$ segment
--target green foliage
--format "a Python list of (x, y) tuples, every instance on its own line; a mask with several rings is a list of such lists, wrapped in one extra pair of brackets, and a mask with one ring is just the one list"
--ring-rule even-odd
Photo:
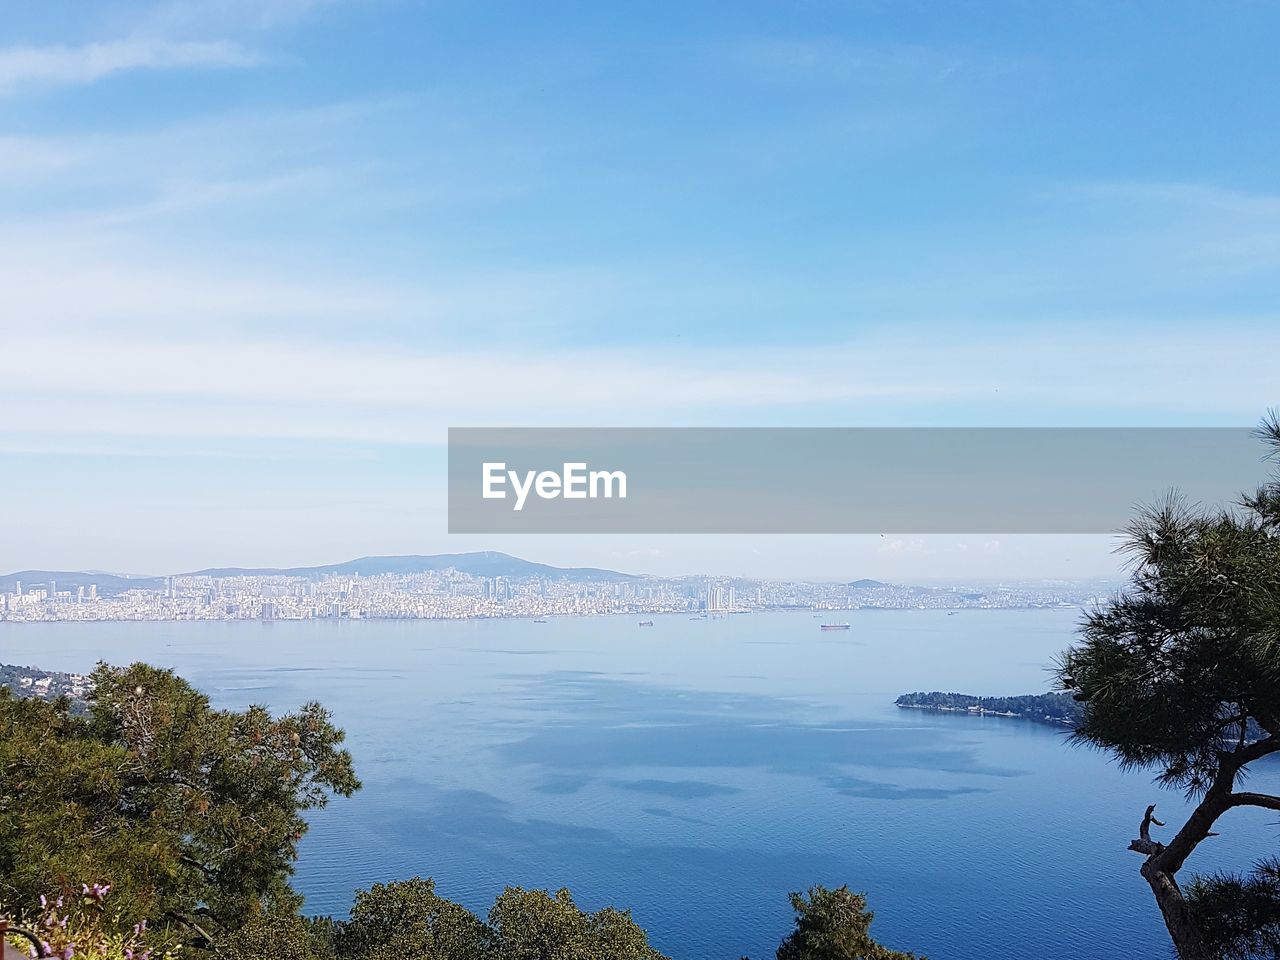
[(461, 906), (437, 895), (433, 880), (418, 878), (373, 887), (357, 893), (349, 920), (337, 923), (334, 941), (336, 956), (342, 960), (601, 960), (666, 960), (648, 944), (644, 932), (627, 913), (609, 907), (592, 914), (580, 910), (567, 889), (552, 895), (546, 891), (507, 887), (494, 903), (487, 924)]
[[(1064, 653), (1058, 669), (1059, 682), (1085, 703), (1084, 718), (1076, 734), (1080, 740), (1110, 751), (1127, 767), (1156, 767), (1161, 781), (1199, 796), (1212, 784), (1220, 769), (1220, 749), (1263, 735), (1280, 735), (1280, 481), (1273, 481), (1232, 512), (1209, 512), (1189, 508), (1173, 498), (1141, 514), (1128, 531), (1127, 549), (1135, 561), (1131, 590), (1088, 616), (1082, 627), (1083, 642)], [(1273, 419), (1264, 428), (1275, 453), (1280, 453), (1280, 425)]]
[(125, 669), (98, 666), (87, 716), (73, 715), (68, 704), (16, 699), (0, 690), (0, 906), (26, 902), (46, 891), (110, 879), (118, 897), (122, 922), (182, 926), (194, 944), (217, 931), (241, 929), (259, 916), (295, 913), (299, 901), (287, 883), (305, 825), (302, 813), (324, 805), (331, 794), (349, 795), (359, 787), (348, 753), (340, 748), (343, 736), (318, 704), (309, 704), (296, 713), (274, 719), (263, 706), (237, 712), (212, 710), (207, 698), (170, 672), (137, 663)]
[(607, 907), (588, 916), (588, 940), (593, 956), (609, 957), (613, 960), (665, 960), (664, 956), (648, 944), (645, 931), (634, 922), (629, 910), (622, 911)]
[(497, 899), (490, 911), (489, 918), (496, 942), (495, 957), (499, 960), (576, 960), (585, 952), (587, 937), (587, 917), (578, 909), (567, 890), (562, 889), (553, 896), (545, 891), (527, 891), (518, 887), (508, 887)]
[(576, 906), (569, 891), (563, 888), (553, 896), (546, 891), (508, 887), (497, 899), (489, 914), (492, 960), (597, 960), (603, 956), (614, 960), (665, 960), (662, 955), (648, 945), (645, 933), (631, 918), (630, 913), (607, 908), (593, 914), (584, 912)]
[(260, 960), (277, 957), (292, 960), (332, 960), (335, 956), (328, 923), (300, 917), (295, 914), (282, 913), (257, 916), (238, 929), (227, 933), (219, 940), (215, 955), (222, 960)]
[(334, 942), (338, 955), (346, 960), (391, 960), (410, 957), (414, 960), (481, 960), (488, 955), (489, 936), (484, 924), (464, 907), (440, 897), (435, 891), (434, 880), (415, 877), (409, 880), (387, 884), (376, 884), (367, 891), (357, 891), (348, 922), (338, 924)]
[(791, 904), (796, 913), (795, 928), (780, 945), (776, 953), (777, 960), (913, 960), (913, 954), (889, 950), (872, 939), (869, 930), (873, 917), (863, 894), (851, 892), (846, 885), (836, 889), (814, 886), (808, 890), (808, 896), (794, 892), (790, 894)]
[(1280, 957), (1280, 860), (1271, 859), (1260, 862), (1248, 875), (1219, 874), (1198, 878), (1188, 887), (1186, 894), (1198, 926), (1215, 955), (1227, 960), (1249, 960)]

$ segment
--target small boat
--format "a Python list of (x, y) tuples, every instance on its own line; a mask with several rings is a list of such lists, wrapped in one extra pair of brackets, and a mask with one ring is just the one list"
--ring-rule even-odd
[(545, 624), (549, 622), (547, 619), (535, 619), (531, 622), (536, 623)]
[(641, 627), (654, 627), (654, 621), (650, 620), (646, 620), (644, 621), (640, 621), (638, 625)]
[(820, 630), (825, 631), (846, 631), (850, 629), (850, 624), (846, 622), (842, 623), (824, 623), (820, 625)]

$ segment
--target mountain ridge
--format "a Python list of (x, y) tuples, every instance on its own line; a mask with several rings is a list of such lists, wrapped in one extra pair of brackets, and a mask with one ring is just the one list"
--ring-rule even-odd
[[(328, 574), (369, 576), (381, 574), (407, 574), (437, 571), (451, 568), (474, 576), (491, 577), (542, 577), (548, 579), (575, 579), (617, 582), (642, 579), (642, 575), (592, 567), (562, 567), (534, 562), (496, 551), (474, 551), (448, 554), (367, 556), (332, 564), (288, 567), (233, 567), (211, 568), (170, 574), (176, 576), (232, 577), (237, 576), (280, 576), (315, 577)], [(100, 594), (111, 595), (135, 588), (162, 589), (166, 576), (117, 574), (85, 571), (24, 570), (0, 575), (0, 592), (13, 592), (17, 582), (30, 586), (54, 582), (61, 588), (97, 585)]]
[(316, 576), (324, 574), (353, 575), (406, 574), (451, 569), (477, 576), (540, 576), (550, 579), (573, 578), (617, 581), (641, 579), (641, 575), (593, 567), (562, 567), (530, 561), (497, 551), (473, 551), (447, 554), (367, 556), (335, 564), (281, 568), (244, 568), (238, 567), (208, 568), (177, 575), (184, 576)]

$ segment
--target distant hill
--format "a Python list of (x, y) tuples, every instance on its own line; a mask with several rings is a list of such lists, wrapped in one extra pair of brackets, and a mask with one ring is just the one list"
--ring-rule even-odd
[(163, 589), (165, 578), (77, 571), (25, 570), (0, 576), (0, 593), (13, 593), (18, 583), (22, 584), (24, 590), (37, 586), (46, 586), (53, 581), (59, 591), (69, 589), (73, 591), (80, 586), (88, 587), (96, 583), (100, 596), (113, 596), (130, 589)]
[(636, 575), (605, 569), (584, 567), (564, 568), (528, 561), (496, 551), (482, 551), (454, 554), (365, 557), (332, 565), (284, 568), (212, 568), (192, 572), (184, 576), (230, 577), (235, 576), (280, 576), (313, 577), (328, 575), (348, 575), (411, 574), (452, 568), (466, 574), (483, 577), (566, 579), (609, 581), (627, 581), (641, 579)]
[[(209, 568), (173, 575), (181, 576), (233, 577), (242, 576), (284, 576), (315, 578), (328, 575), (367, 576), (386, 574), (402, 575), (452, 569), (477, 577), (568, 579), (583, 581), (624, 582), (644, 579), (640, 575), (593, 567), (560, 567), (531, 561), (496, 551), (469, 552), (428, 555), (372, 556), (326, 565), (290, 567), (231, 567)], [(27, 570), (0, 576), (0, 593), (12, 593), (19, 581), (25, 589), (54, 581), (60, 591), (96, 584), (100, 595), (114, 596), (129, 589), (162, 590), (165, 586), (165, 577), (74, 571)], [(874, 579), (859, 579), (846, 584), (853, 589), (874, 589), (892, 586)]]
[[(636, 581), (640, 576), (601, 568), (579, 567), (566, 568), (533, 562), (495, 551), (483, 551), (451, 554), (365, 557), (330, 565), (282, 568), (212, 568), (175, 575), (221, 577), (248, 576), (289, 576), (310, 578), (328, 575), (348, 575), (411, 574), (452, 568), (470, 575), (484, 577), (567, 579), (608, 582)], [(25, 590), (32, 587), (56, 583), (58, 591), (96, 584), (100, 595), (113, 596), (130, 589), (160, 590), (165, 587), (165, 577), (135, 576), (77, 571), (54, 571), (27, 570), (0, 576), (0, 593), (12, 593), (20, 582)]]

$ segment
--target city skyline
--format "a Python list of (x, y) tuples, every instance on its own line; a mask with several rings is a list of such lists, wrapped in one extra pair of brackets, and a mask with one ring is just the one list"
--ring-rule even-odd
[(329, 566), (291, 570), (218, 569), (148, 578), (124, 578), (88, 573), (32, 571), (0, 576), (0, 620), (14, 622), (272, 620), (358, 620), (381, 619), (441, 620), (649, 614), (691, 614), (700, 618), (777, 610), (832, 611), (860, 609), (1006, 609), (1080, 607), (1099, 602), (1114, 591), (1114, 583), (1049, 581), (957, 586), (895, 584), (864, 578), (853, 581), (779, 581), (700, 574), (670, 577), (586, 568), (556, 568), (493, 552), (429, 557), (371, 557)]

